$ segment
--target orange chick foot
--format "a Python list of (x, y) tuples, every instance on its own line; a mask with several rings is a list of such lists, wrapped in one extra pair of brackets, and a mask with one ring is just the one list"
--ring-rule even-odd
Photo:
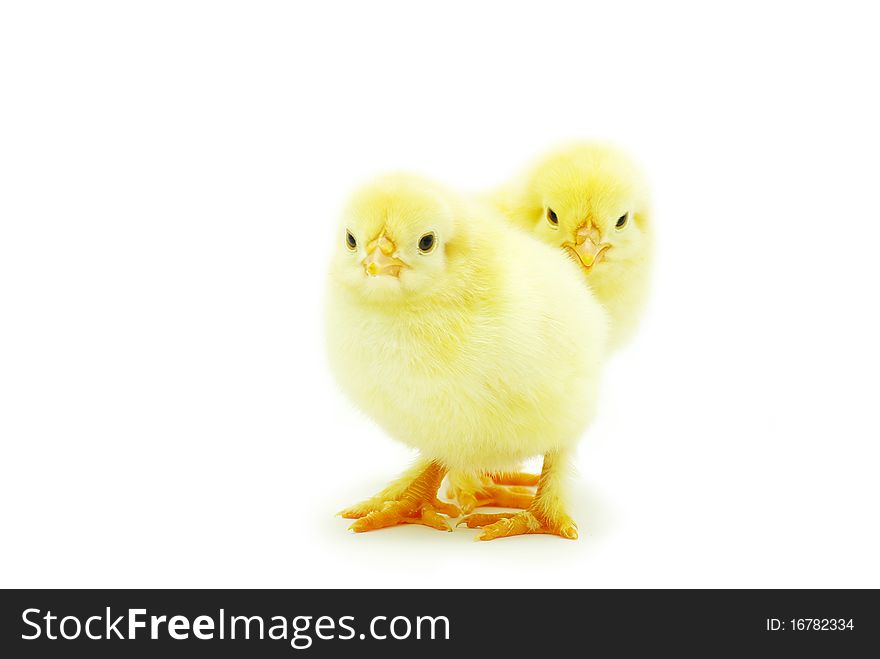
[(450, 477), (445, 496), (456, 501), (464, 513), (468, 513), (479, 507), (528, 508), (533, 500), (533, 493), (528, 486), (537, 485), (538, 476), (524, 473), (505, 472), (505, 473), (489, 473), (476, 476), (468, 476), (455, 474)]
[(444, 516), (458, 517), (460, 513), (457, 507), (434, 498), (433, 500), (416, 501), (404, 500), (390, 501), (386, 502), (381, 509), (367, 514), (356, 521), (348, 528), (357, 533), (404, 524), (418, 524), (444, 531), (453, 531), (451, 527)]
[(491, 540), (499, 538), (530, 534), (546, 534), (555, 535), (568, 539), (578, 539), (577, 526), (571, 518), (561, 513), (552, 517), (544, 515), (533, 509), (513, 513), (479, 514), (470, 515), (462, 519), (458, 525), (464, 524), (471, 528), (481, 528), (482, 532), (477, 540)]
[(343, 517), (358, 518), (349, 528), (357, 533), (404, 524), (418, 524), (445, 531), (453, 530), (443, 516), (458, 517), (461, 513), (456, 506), (439, 500), (436, 495), (445, 471), (435, 463), (431, 463), (423, 472), (398, 492), (396, 485), (386, 490), (383, 494), (340, 512)]

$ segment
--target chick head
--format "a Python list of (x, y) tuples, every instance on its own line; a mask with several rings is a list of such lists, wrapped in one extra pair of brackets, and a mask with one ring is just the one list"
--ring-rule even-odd
[(444, 280), (451, 276), (450, 259), (459, 238), (456, 219), (458, 213), (455, 202), (439, 186), (415, 176), (398, 174), (384, 176), (362, 187), (353, 194), (344, 211), (333, 260), (333, 271), (338, 280), (355, 293), (377, 302), (398, 300), (427, 294), (443, 286)]
[(531, 199), (523, 206), (528, 209), (526, 221), (540, 238), (546, 242), (563, 247), (590, 277), (613, 263), (623, 264), (644, 259), (651, 245), (647, 188), (637, 167), (627, 156), (612, 147), (596, 143), (579, 143), (559, 150), (542, 159), (531, 172), (526, 187)]

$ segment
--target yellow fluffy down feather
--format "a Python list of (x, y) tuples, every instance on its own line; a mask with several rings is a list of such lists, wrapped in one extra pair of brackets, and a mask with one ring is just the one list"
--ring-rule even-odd
[(467, 472), (505, 470), (532, 456), (545, 455), (545, 470), (533, 505), (526, 511), (491, 520), (482, 533), (485, 539), (524, 532), (553, 532), (576, 538), (572, 523), (563, 513), (559, 485), (568, 455), (593, 417), (602, 362), (606, 351), (607, 315), (584, 282), (579, 268), (556, 249), (536, 241), (486, 205), (459, 196), (434, 183), (409, 175), (390, 175), (366, 185), (353, 196), (345, 212), (332, 259), (326, 310), (327, 344), (331, 366), (347, 396), (393, 437), (419, 450), (430, 468), (348, 513), (360, 518), (352, 528), (357, 531), (410, 521), (438, 527), (436, 488), (448, 468)]

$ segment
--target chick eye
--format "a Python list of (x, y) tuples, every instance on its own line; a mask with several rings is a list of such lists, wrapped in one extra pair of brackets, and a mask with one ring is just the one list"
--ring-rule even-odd
[(556, 213), (552, 209), (548, 208), (546, 214), (547, 219), (550, 223), (550, 224), (554, 226), (558, 226), (558, 218)]
[(434, 248), (435, 244), (435, 236), (433, 232), (424, 235), (419, 239), (418, 246), (419, 250), (423, 253), (428, 253)]
[(617, 221), (615, 225), (617, 229), (621, 229), (626, 225), (628, 218), (628, 213), (626, 213), (620, 217)]
[(356, 240), (350, 231), (346, 231), (346, 241), (347, 245), (350, 250), (354, 250), (356, 248), (357, 244)]

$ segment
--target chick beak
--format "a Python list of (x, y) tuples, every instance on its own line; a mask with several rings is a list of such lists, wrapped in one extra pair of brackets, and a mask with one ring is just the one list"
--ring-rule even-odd
[(399, 277), (401, 270), (407, 265), (395, 256), (396, 246), (392, 240), (383, 232), (379, 237), (367, 245), (367, 255), (362, 263), (366, 274), (370, 276), (386, 275), (394, 277)]
[(564, 245), (580, 262), (584, 268), (589, 269), (603, 258), (605, 251), (611, 246), (607, 243), (601, 242), (601, 235), (597, 227), (593, 226), (588, 222), (579, 227), (575, 237), (574, 242), (569, 242)]

